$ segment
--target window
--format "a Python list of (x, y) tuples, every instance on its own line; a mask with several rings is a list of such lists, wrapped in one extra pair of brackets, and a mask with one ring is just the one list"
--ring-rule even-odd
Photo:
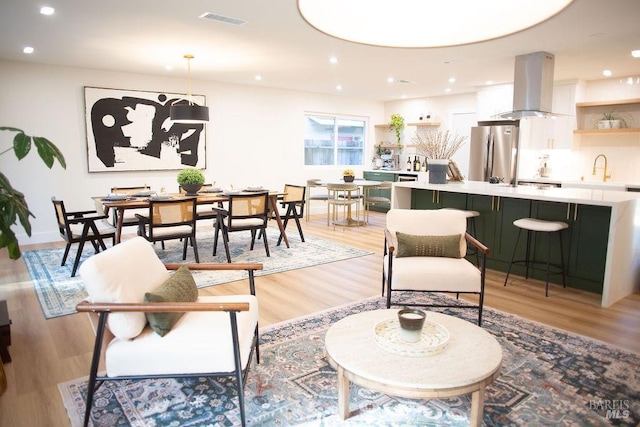
[(362, 119), (357, 119), (325, 115), (310, 115), (305, 115), (304, 147), (305, 165), (328, 165), (345, 166), (349, 165), (360, 166), (364, 164), (364, 148), (366, 121)]

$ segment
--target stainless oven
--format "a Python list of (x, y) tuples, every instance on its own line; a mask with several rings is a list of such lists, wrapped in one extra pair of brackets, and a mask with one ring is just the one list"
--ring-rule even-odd
[(401, 173), (399, 174), (398, 175), (398, 182), (409, 181), (417, 181), (418, 179), (418, 175), (412, 174), (405, 174)]

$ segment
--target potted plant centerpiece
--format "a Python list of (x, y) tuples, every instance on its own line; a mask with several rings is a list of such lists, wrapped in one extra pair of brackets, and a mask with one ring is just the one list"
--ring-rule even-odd
[(353, 182), (355, 178), (355, 172), (351, 169), (347, 169), (343, 170), (343, 178), (344, 182)]
[(195, 196), (205, 182), (205, 178), (203, 174), (199, 169), (193, 168), (187, 168), (180, 171), (177, 176), (177, 181), (180, 186), (185, 190), (187, 195), (191, 196)]
[(449, 162), (451, 158), (460, 147), (464, 144), (467, 137), (452, 133), (448, 130), (433, 130), (424, 133), (416, 132), (413, 141), (416, 145), (416, 151), (427, 159), (429, 175), (429, 183), (440, 184), (445, 184)]

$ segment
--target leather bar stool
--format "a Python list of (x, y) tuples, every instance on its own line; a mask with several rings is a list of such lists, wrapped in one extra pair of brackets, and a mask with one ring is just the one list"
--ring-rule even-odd
[[(480, 216), (480, 213), (478, 211), (470, 210), (466, 210), (451, 208), (441, 208), (447, 210), (454, 210), (459, 211), (464, 213), (468, 223), (468, 229), (469, 234), (475, 238), (477, 238), (477, 235), (475, 218)], [(479, 266), (479, 255), (476, 247), (470, 244), (468, 252), (469, 255), (474, 254), (476, 255), (476, 266)]]
[[(518, 227), (519, 229), (511, 261), (505, 280), (504, 286), (506, 286), (509, 276), (513, 264), (524, 264), (526, 268), (525, 277), (528, 279), (529, 266), (537, 263), (540, 264), (544, 262), (531, 260), (531, 241), (532, 233), (547, 233), (548, 237), (548, 244), (546, 266), (546, 275), (545, 296), (548, 297), (549, 279), (550, 274), (561, 274), (563, 287), (566, 287), (565, 278), (564, 256), (563, 252), (561, 230), (568, 228), (568, 224), (560, 221), (551, 221), (532, 218), (523, 218), (513, 222), (514, 226)], [(561, 261), (560, 265), (550, 263), (551, 237), (553, 233), (557, 233), (560, 246)], [(527, 243), (525, 259), (514, 261), (518, 245), (522, 230), (527, 230)], [(552, 273), (549, 268), (552, 267), (559, 269)]]

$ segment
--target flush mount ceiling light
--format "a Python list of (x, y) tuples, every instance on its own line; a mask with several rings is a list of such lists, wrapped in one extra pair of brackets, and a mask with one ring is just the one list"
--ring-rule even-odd
[(548, 0), (542, 1), (520, 0), (448, 0), (444, 2), (416, 0), (298, 0), (298, 8), (301, 15), (310, 25), (322, 32), (340, 39), (364, 44), (389, 47), (423, 48), (461, 45), (489, 40), (518, 32), (547, 20), (567, 7), (574, 0)]
[(187, 91), (187, 99), (178, 101), (170, 106), (170, 119), (175, 122), (182, 123), (194, 123), (207, 122), (209, 119), (209, 110), (207, 106), (201, 106), (193, 102), (191, 93), (190, 74), (190, 60), (194, 58), (194, 55), (189, 54), (185, 54), (184, 57), (187, 61), (188, 70)]

